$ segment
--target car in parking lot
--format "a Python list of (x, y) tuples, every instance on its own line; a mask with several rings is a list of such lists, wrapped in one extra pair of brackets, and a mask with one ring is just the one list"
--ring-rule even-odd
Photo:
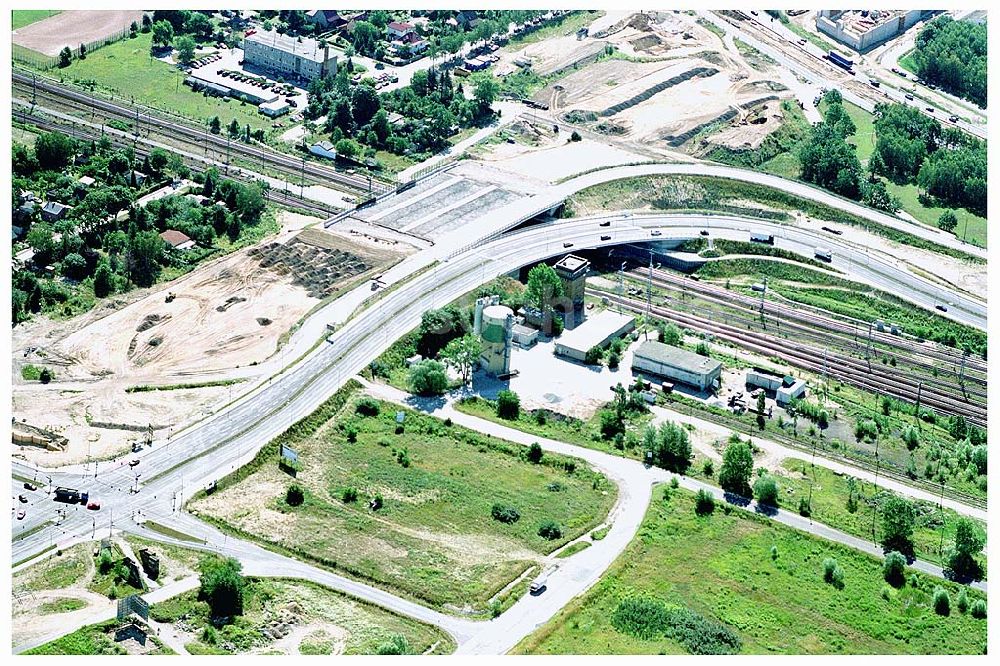
[(600, 238), (601, 241), (606, 241), (611, 240), (611, 236), (609, 235), (602, 235)]
[(610, 221), (605, 221), (598, 224), (602, 227), (606, 227), (610, 226)]
[(17, 519), (18, 520), (22, 520), (25, 518), (26, 514), (25, 509), (20, 509), (22, 510), (18, 510), (16, 515)]
[(34, 483), (25, 481), (23, 486), (26, 490), (33, 491), (37, 490), (37, 486)]
[(650, 235), (653, 236), (660, 236), (662, 235), (662, 231), (658, 229), (653, 229), (655, 230), (651, 230)]
[(88, 510), (101, 510), (101, 503), (96, 500), (92, 500), (88, 502), (87, 507)]

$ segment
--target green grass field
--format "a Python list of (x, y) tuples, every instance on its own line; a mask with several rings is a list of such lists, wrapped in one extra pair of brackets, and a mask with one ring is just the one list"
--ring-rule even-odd
[(62, 13), (58, 10), (12, 10), (12, 29), (16, 30), (49, 17)]
[[(987, 623), (955, 609), (959, 585), (918, 574), (916, 588), (909, 583), (898, 591), (883, 582), (880, 560), (736, 509), (728, 511), (717, 499), (715, 514), (704, 517), (694, 515), (694, 494), (661, 486), (656, 489), (649, 510), (637, 536), (597, 585), (514, 648), (516, 653), (543, 654), (684, 654), (684, 646), (669, 638), (640, 639), (615, 630), (610, 618), (622, 599), (635, 595), (649, 595), (671, 605), (682, 606), (725, 624), (742, 639), (742, 653), (769, 654), (922, 654), (981, 653), (985, 648)], [(934, 614), (929, 593), (938, 584), (951, 594), (951, 613), (948, 618)], [(823, 582), (823, 559), (833, 557), (844, 571), (844, 589)], [(985, 596), (969, 590), (969, 602)]]
[(270, 120), (259, 113), (255, 106), (233, 99), (228, 102), (192, 91), (190, 87), (184, 85), (185, 73), (175, 67), (150, 57), (151, 33), (140, 33), (133, 39), (125, 39), (88, 54), (85, 60), (76, 60), (66, 69), (53, 70), (65, 80), (92, 81), (99, 87), (112, 91), (121, 96), (161, 110), (177, 113), (204, 124), (217, 114), (225, 128), (234, 118), (242, 124), (271, 131)]
[[(943, 207), (934, 207), (926, 206), (919, 201), (918, 195), (919, 189), (916, 184), (899, 185), (885, 180), (889, 192), (899, 200), (903, 210), (921, 222), (930, 226), (936, 227), (940, 217), (947, 209)], [(968, 242), (983, 248), (987, 247), (988, 228), (987, 219), (973, 214), (962, 208), (952, 209), (958, 220), (958, 225), (953, 233), (959, 238), (963, 238)]]
[[(541, 556), (594, 528), (603, 520), (617, 496), (614, 485), (576, 460), (546, 454), (539, 465), (525, 460), (526, 447), (487, 437), (415, 412), (381, 402), (379, 416), (362, 417), (354, 412), (352, 399), (341, 409), (344, 391), (288, 443), (298, 451), (302, 467), (296, 481), (305, 491), (305, 502), (296, 508), (285, 503), (285, 493), (293, 480), (277, 466), (276, 448), (264, 449), (262, 462), (241, 480), (225, 484), (212, 496), (195, 498), (190, 505), (194, 511), (289, 552), (389, 588), (439, 607), (451, 604), (485, 610), (488, 600)], [(521, 518), (512, 524), (504, 524), (490, 517), (494, 503), (515, 507)], [(545, 520), (560, 524), (563, 536), (548, 541), (537, 533)], [(381, 495), (384, 505), (375, 512), (369, 509), (369, 501)], [(396, 411), (406, 414), (402, 431), (397, 433)], [(345, 489), (356, 489), (357, 500), (344, 502)]]
[[(528, 411), (522, 409), (517, 420), (503, 419), (497, 415), (495, 403), (479, 398), (455, 404), (458, 411), (485, 419), (541, 437), (578, 445), (612, 454), (638, 458), (638, 453), (616, 449), (613, 441), (600, 437), (600, 422), (599, 411), (586, 421), (552, 412), (546, 413), (544, 421), (540, 421)], [(628, 426), (630, 430), (640, 431), (652, 418), (652, 414), (632, 414), (628, 419)]]
[[(872, 504), (884, 491), (867, 482), (857, 480), (855, 493), (859, 508), (853, 513), (847, 510), (847, 501), (851, 491), (847, 478), (820, 466), (812, 467), (807, 461), (796, 459), (785, 459), (783, 463), (782, 475), (777, 478), (782, 491), (780, 504), (785, 508), (794, 511), (799, 505), (800, 498), (810, 496), (810, 485), (812, 486), (811, 501), (811, 517), (820, 522), (857, 536), (871, 538), (872, 530)], [(953, 510), (947, 509), (941, 512), (934, 503), (915, 502), (917, 518), (914, 534), (915, 553), (918, 558), (943, 565), (947, 557), (940, 554), (942, 540), (946, 554), (954, 537), (957, 515)], [(876, 535), (881, 535), (881, 524), (876, 520)]]

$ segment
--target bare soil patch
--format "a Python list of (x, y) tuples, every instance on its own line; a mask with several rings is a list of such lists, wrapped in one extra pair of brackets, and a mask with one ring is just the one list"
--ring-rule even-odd
[(13, 32), (12, 37), (13, 43), (50, 56), (57, 55), (66, 46), (76, 50), (82, 44), (86, 44), (112, 35), (128, 27), (134, 21), (140, 24), (142, 17), (142, 10), (69, 10), (29, 25)]
[[(140, 438), (143, 430), (152, 424), (156, 438), (168, 435), (170, 429), (208, 414), (243, 389), (238, 385), (128, 393), (127, 389), (138, 386), (172, 386), (247, 378), (247, 367), (259, 365), (277, 351), (281, 337), (323, 299), (334, 296), (369, 274), (377, 273), (400, 255), (392, 250), (306, 227), (319, 219), (296, 215), (282, 218), (289, 228), (301, 230), (284, 240), (266, 242), (212, 262), (168, 284), (124, 297), (110, 299), (83, 316), (59, 323), (42, 317), (15, 328), (13, 336), (14, 391), (13, 412), (16, 419), (54, 432), (70, 440), (64, 452), (50, 452), (38, 447), (16, 447), (16, 454), (49, 466), (112, 457), (128, 450), (130, 442)], [(20, 368), (26, 363), (48, 366), (55, 370), (56, 380), (47, 385), (20, 379)]]

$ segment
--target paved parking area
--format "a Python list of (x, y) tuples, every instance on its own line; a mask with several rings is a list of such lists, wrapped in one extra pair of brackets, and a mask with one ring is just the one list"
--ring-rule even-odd
[(618, 368), (613, 370), (605, 366), (591, 366), (554, 354), (554, 341), (541, 339), (530, 349), (513, 348), (510, 369), (519, 371), (518, 375), (507, 381), (500, 381), (480, 371), (473, 376), (473, 390), (484, 398), (495, 399), (500, 390), (509, 389), (517, 393), (524, 409), (542, 408), (583, 419), (589, 419), (600, 406), (613, 399), (612, 387), (619, 383), (626, 387), (634, 381), (631, 369), (632, 353), (640, 342), (632, 342), (627, 349)]

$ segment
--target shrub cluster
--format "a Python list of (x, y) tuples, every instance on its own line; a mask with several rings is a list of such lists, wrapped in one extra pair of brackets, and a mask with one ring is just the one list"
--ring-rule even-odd
[(689, 653), (702, 655), (737, 654), (743, 645), (739, 636), (726, 626), (703, 616), (687, 608), (669, 608), (659, 599), (637, 596), (622, 600), (612, 614), (611, 623), (619, 631), (646, 640), (664, 636), (674, 639), (683, 645)]
[(512, 524), (518, 521), (520, 517), (519, 512), (512, 506), (497, 503), (492, 506), (491, 514), (494, 520), (507, 524)]

